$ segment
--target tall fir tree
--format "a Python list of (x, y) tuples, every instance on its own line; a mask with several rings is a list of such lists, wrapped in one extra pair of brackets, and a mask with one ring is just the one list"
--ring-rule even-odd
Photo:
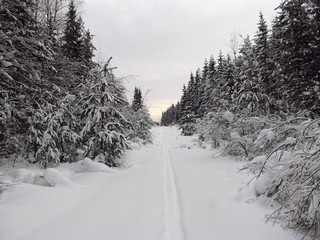
[(249, 36), (244, 39), (244, 43), (240, 49), (240, 55), (237, 60), (240, 65), (238, 76), (237, 84), (236, 89), (238, 90), (236, 100), (235, 102), (237, 105), (238, 110), (242, 111), (243, 113), (252, 115), (260, 114), (265, 111), (267, 103), (267, 99), (266, 95), (261, 92), (257, 75), (255, 73), (256, 66), (256, 62), (254, 57), (253, 46)]
[(272, 68), (271, 64), (270, 49), (268, 35), (268, 28), (265, 20), (263, 16), (262, 12), (260, 12), (258, 25), (258, 29), (255, 36), (253, 49), (255, 56), (255, 60), (257, 65), (257, 69), (256, 74), (257, 75), (260, 89), (260, 91), (270, 96), (271, 93), (273, 89), (273, 85), (271, 81), (271, 72)]
[(94, 56), (94, 52), (96, 49), (92, 42), (93, 38), (93, 37), (88, 28), (83, 34), (81, 42), (81, 60), (85, 65), (87, 69), (87, 70), (91, 70), (94, 66), (93, 58)]
[(196, 120), (196, 116), (193, 110), (193, 100), (189, 91), (188, 91), (194, 83), (194, 79), (192, 74), (187, 89), (184, 85), (183, 88), (183, 93), (181, 99), (181, 116), (179, 120), (180, 129), (182, 129), (182, 130), (181, 134), (187, 136), (192, 135), (194, 134), (196, 130), (195, 125)]
[(135, 86), (133, 98), (132, 105), (131, 105), (133, 110), (136, 111), (137, 111), (143, 107), (143, 102), (141, 89), (136, 87)]
[(308, 12), (306, 8), (309, 5), (307, 0), (286, 0), (281, 3), (279, 7), (280, 12), (273, 25), (274, 36), (273, 42), (277, 44), (272, 46), (276, 49), (275, 60), (280, 69), (277, 74), (281, 78), (278, 80), (282, 82), (282, 89), (285, 94), (284, 99), (288, 104), (288, 108), (292, 111), (297, 111), (305, 109), (313, 110), (318, 106), (315, 106), (317, 93), (315, 91), (316, 78), (314, 68), (317, 68), (312, 64), (314, 61), (314, 54), (312, 54), (314, 46), (310, 44), (314, 38), (314, 34), (312, 31), (312, 27)]
[(34, 15), (34, 3), (30, 0), (3, 0), (0, 5), (0, 43), (0, 50), (1, 54), (0, 59), (0, 115), (2, 115), (0, 122), (5, 127), (1, 134), (5, 136), (0, 144), (3, 149), (1, 151), (8, 153), (19, 152), (18, 148), (21, 150), (27, 137), (27, 133), (30, 126), (29, 118), (30, 118), (39, 104), (42, 104), (49, 100), (54, 101), (52, 98), (52, 88), (50, 88), (50, 84), (43, 75), (44, 68), (53, 58), (53, 51), (45, 46), (43, 42), (46, 36), (42, 35), (42, 32), (37, 25)]
[(82, 39), (83, 23), (80, 17), (78, 16), (74, 0), (71, 0), (68, 6), (68, 11), (66, 17), (66, 22), (63, 37), (63, 43), (62, 48), (65, 55), (66, 56), (70, 59), (76, 61), (78, 61), (82, 59)]
[(202, 71), (201, 78), (201, 82), (199, 86), (199, 107), (197, 111), (198, 116), (201, 118), (206, 114), (207, 110), (208, 95), (207, 94), (208, 83), (209, 73), (209, 64), (207, 60), (208, 59), (205, 59)]
[(83, 89), (83, 93), (81, 95), (81, 101), (80, 116), (84, 120), (80, 134), (83, 144), (87, 146), (85, 153), (86, 156), (94, 159), (96, 158), (109, 166), (116, 167), (120, 166), (118, 160), (123, 153), (128, 147), (128, 143), (124, 133), (133, 126), (127, 120), (121, 112), (122, 108), (128, 105), (127, 101), (124, 94), (124, 88), (117, 78), (113, 75), (112, 70), (108, 65), (111, 59), (110, 59), (104, 67), (99, 66), (94, 72), (94, 76), (91, 80), (89, 85)]

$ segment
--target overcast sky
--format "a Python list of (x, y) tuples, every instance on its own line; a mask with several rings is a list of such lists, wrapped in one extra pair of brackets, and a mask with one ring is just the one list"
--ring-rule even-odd
[(232, 51), (228, 46), (232, 33), (245, 36), (249, 34), (252, 38), (257, 30), (257, 24), (261, 10), (269, 26), (276, 13), (274, 9), (280, 4), (281, 0), (85, 0), (82, 8), (84, 21), (86, 26), (94, 36), (94, 43), (102, 59), (107, 60), (110, 56), (114, 57), (111, 65), (119, 67), (115, 72), (117, 77), (130, 76), (125, 83), (128, 90), (128, 98), (131, 102), (134, 86), (140, 87), (143, 92), (150, 90), (146, 103), (154, 120), (159, 120), (162, 111), (179, 100), (182, 90), (182, 86), (189, 81), (190, 72), (202, 67), (205, 58), (218, 55), (220, 49), (225, 53)]

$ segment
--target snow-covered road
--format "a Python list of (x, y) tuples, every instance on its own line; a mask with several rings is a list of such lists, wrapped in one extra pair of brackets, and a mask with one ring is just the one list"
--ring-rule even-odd
[(238, 191), (250, 177), (245, 173), (236, 173), (243, 163), (227, 158), (215, 157), (212, 150), (199, 148), (191, 137), (181, 137), (176, 127), (162, 127), (153, 129), (154, 143), (139, 150), (128, 151), (127, 160), (132, 163), (133, 167), (128, 169), (119, 170), (115, 173), (77, 173), (69, 176), (75, 186), (50, 188), (27, 184), (21, 184), (11, 191), (4, 194), (0, 200), (0, 240), (140, 240), (243, 240), (291, 240), (300, 238), (289, 231), (284, 231), (279, 226), (265, 223), (265, 215), (271, 211), (255, 201), (254, 194), (251, 187)]

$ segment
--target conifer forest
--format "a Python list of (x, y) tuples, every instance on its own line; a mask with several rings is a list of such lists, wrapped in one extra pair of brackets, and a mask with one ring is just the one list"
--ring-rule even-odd
[[(214, 149), (222, 156), (228, 156), (242, 161), (244, 165), (240, 171), (248, 171), (253, 175), (252, 181), (263, 181), (263, 187), (255, 187), (256, 197), (265, 198), (275, 206), (273, 212), (267, 216), (267, 221), (276, 222), (311, 239), (320, 239), (320, 0), (284, 0), (275, 10), (276, 16), (270, 25), (266, 21), (262, 12), (258, 13), (257, 31), (254, 36), (241, 36), (241, 44), (235, 38), (230, 41), (231, 53), (220, 52), (217, 56), (208, 54), (202, 66), (191, 73), (186, 85), (182, 86), (181, 99), (163, 111), (160, 123), (153, 122), (143, 92), (145, 86), (137, 86), (133, 90), (133, 101), (128, 100), (123, 78), (118, 78), (111, 56), (107, 61), (99, 62), (95, 59), (96, 49), (93, 43), (93, 36), (81, 17), (76, 0), (0, 0), (0, 196), (18, 183), (7, 181), (6, 171), (22, 164), (38, 167), (43, 170), (55, 168), (61, 164), (71, 164), (87, 158), (93, 163), (106, 165), (109, 169), (122, 169), (127, 167), (125, 154), (135, 146), (148, 146), (153, 144), (152, 130), (158, 126), (167, 127), (178, 126), (182, 136), (195, 137), (198, 147)], [(164, 154), (170, 159), (169, 150), (163, 149)]]
[(140, 102), (132, 107), (127, 100), (122, 82), (114, 76), (110, 61), (102, 64), (93, 61), (95, 48), (92, 43), (92, 36), (77, 12), (74, 1), (58, 0), (54, 1), (12, 0), (3, 0), (0, 8), (1, 34), (1, 71), (0, 93), (1, 97), (0, 124), (1, 128), (0, 139), (0, 156), (4, 158), (13, 156), (14, 162), (24, 154), (30, 163), (38, 163), (45, 167), (57, 163), (75, 161), (80, 148), (85, 156), (94, 158), (98, 156), (109, 166), (120, 166), (117, 160), (126, 149), (128, 139), (138, 138), (142, 141), (150, 141), (149, 130), (152, 122), (147, 110), (143, 105), (143, 99), (139, 98)]
[(188, 136), (198, 133), (200, 142), (209, 142), (213, 148), (222, 148), (222, 155), (232, 155), (248, 161), (246, 168), (252, 170), (258, 178), (265, 173), (272, 175), (272, 182), (269, 188), (257, 194), (263, 194), (277, 201), (282, 205), (268, 218), (275, 221), (279, 218), (285, 221), (287, 226), (306, 232), (312, 232), (315, 238), (319, 237), (320, 225), (319, 199), (320, 183), (320, 60), (320, 1), (286, 0), (276, 9), (277, 15), (269, 27), (260, 11), (256, 34), (252, 39), (248, 36), (243, 38), (243, 42), (237, 51), (236, 45), (231, 45), (233, 55), (220, 53), (217, 57), (211, 56), (209, 60), (205, 59), (203, 66), (190, 74), (190, 79), (187, 85), (183, 86), (181, 99), (162, 113), (161, 124), (166, 126), (176, 124), (180, 126), (182, 135)]

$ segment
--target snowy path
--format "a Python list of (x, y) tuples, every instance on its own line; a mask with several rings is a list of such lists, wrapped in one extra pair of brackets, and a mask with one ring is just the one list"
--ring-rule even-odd
[(164, 168), (164, 176), (163, 180), (164, 188), (164, 240), (183, 240), (183, 233), (181, 219), (181, 212), (176, 182), (174, 172), (172, 166), (172, 160), (170, 155), (169, 148), (168, 144), (165, 144), (163, 149), (164, 165), (163, 170)]
[(76, 186), (51, 188), (25, 184), (21, 184), (11, 192), (5, 193), (0, 200), (0, 240), (129, 240), (271, 240), (287, 240), (300, 239), (291, 232), (284, 231), (280, 227), (265, 223), (264, 215), (272, 211), (255, 202), (251, 187), (239, 193), (238, 189), (251, 177), (244, 173), (236, 173), (243, 164), (228, 158), (213, 157), (214, 151), (207, 149), (202, 149), (196, 146), (191, 137), (181, 137), (177, 128), (154, 128), (154, 144), (138, 150), (128, 151), (127, 160), (133, 163), (133, 167), (113, 173), (86, 173), (76, 174), (69, 176)]

